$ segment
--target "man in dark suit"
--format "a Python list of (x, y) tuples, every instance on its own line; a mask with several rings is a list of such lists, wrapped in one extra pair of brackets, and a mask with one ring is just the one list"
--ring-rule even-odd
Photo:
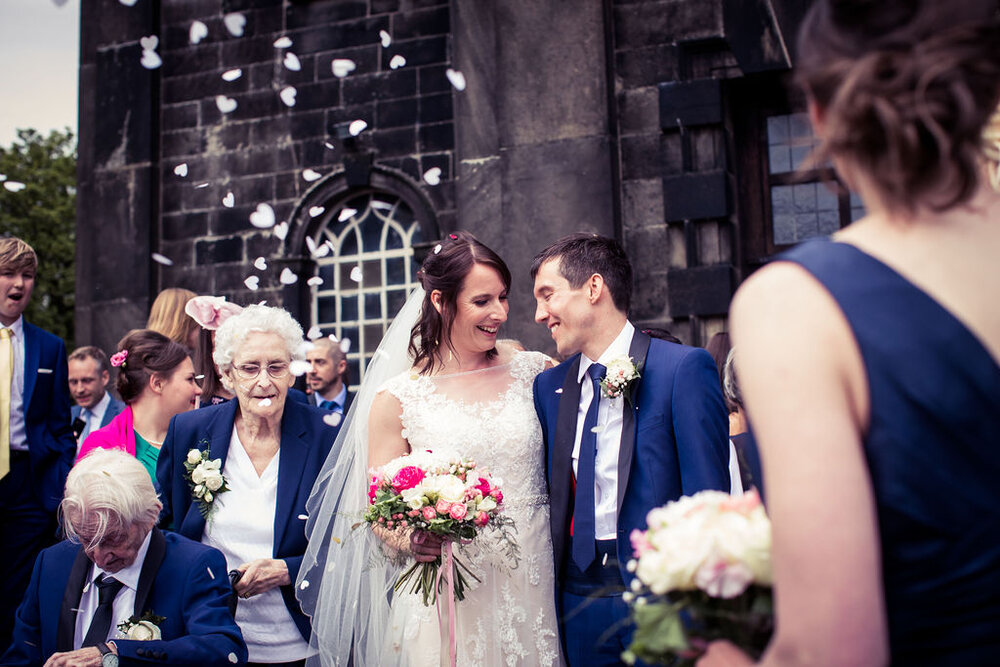
[(41, 549), (54, 543), (56, 531), (55, 509), (62, 497), (65, 479), (77, 452), (70, 425), (70, 404), (67, 386), (67, 366), (65, 345), (61, 339), (26, 322), (22, 315), (32, 296), (38, 263), (36, 254), (28, 244), (17, 237), (0, 238), (0, 545), (0, 647), (5, 647), (10, 639), (16, 607), (24, 592), (34, 560)]
[(68, 357), (68, 379), (71, 396), (76, 403), (70, 411), (77, 440), (77, 451), (91, 431), (104, 427), (125, 408), (124, 403), (114, 398), (106, 389), (110, 379), (108, 357), (104, 351), (94, 346), (86, 346), (75, 349)]
[(326, 336), (313, 341), (313, 346), (306, 354), (306, 359), (313, 366), (306, 376), (307, 384), (311, 390), (310, 403), (326, 410), (346, 414), (349, 409), (353, 396), (348, 390), (347, 359), (340, 345)]
[(616, 240), (580, 233), (560, 240), (537, 255), (532, 265), (537, 321), (548, 327), (564, 362), (535, 378), (534, 399), (547, 450), (547, 468), (561, 638), (569, 665), (617, 665), (629, 641), (628, 611), (621, 595), (632, 576), (624, 566), (633, 556), (629, 538), (633, 529), (645, 529), (648, 510), (704, 489), (729, 490), (727, 418), (714, 361), (704, 350), (656, 340), (636, 330), (627, 317), (631, 294), (632, 274), (628, 258)]
[(0, 661), (4, 665), (88, 665), (108, 667), (153, 662), (164, 664), (229, 665), (247, 661), (247, 652), (241, 633), (227, 605), (231, 589), (223, 556), (218, 551), (175, 534), (163, 534), (155, 526), (162, 506), (145, 468), (134, 457), (117, 450), (97, 450), (70, 471), (61, 508), (68, 540), (42, 551), (36, 561), (26, 593), (17, 613), (13, 642)]

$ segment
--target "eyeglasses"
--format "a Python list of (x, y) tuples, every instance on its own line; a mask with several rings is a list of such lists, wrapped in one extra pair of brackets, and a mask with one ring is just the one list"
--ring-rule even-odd
[(235, 365), (233, 368), (237, 376), (244, 380), (254, 380), (260, 376), (262, 368), (266, 368), (267, 374), (273, 379), (281, 379), (287, 376), (289, 372), (289, 364), (285, 363), (278, 363), (270, 364), (264, 367), (259, 364), (248, 363), (248, 364)]

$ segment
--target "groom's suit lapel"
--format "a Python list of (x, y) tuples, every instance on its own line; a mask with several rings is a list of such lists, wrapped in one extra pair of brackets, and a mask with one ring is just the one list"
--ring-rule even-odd
[(617, 507), (621, 510), (628, 484), (636, 441), (638, 414), (638, 398), (650, 343), (650, 337), (637, 329), (633, 336), (629, 351), (629, 355), (634, 362), (640, 377), (635, 381), (630, 393), (632, 397), (631, 401), (626, 401), (623, 407), (623, 414), (622, 433), (620, 442), (618, 466)]
[(571, 500), (573, 496), (572, 485), (572, 452), (574, 447), (580, 397), (580, 385), (578, 378), (581, 357), (577, 355), (576, 359), (571, 363), (566, 373), (558, 406), (555, 440), (553, 448), (550, 499), (552, 506), (552, 514), (560, 528), (554, 531), (554, 552), (559, 563), (568, 534)]
[[(223, 468), (227, 459), (229, 445), (235, 425), (236, 410), (239, 402), (235, 399), (231, 399), (222, 409), (215, 411), (205, 430), (209, 441), (208, 447), (211, 459), (220, 459)], [(199, 509), (198, 501), (192, 500), (178, 532), (198, 541), (203, 535), (206, 522)], [(195, 445), (200, 449), (205, 449), (205, 444), (200, 441)], [(179, 452), (178, 456), (185, 457), (187, 452)]]

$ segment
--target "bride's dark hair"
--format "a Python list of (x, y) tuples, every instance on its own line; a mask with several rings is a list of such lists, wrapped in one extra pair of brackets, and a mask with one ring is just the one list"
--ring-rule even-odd
[(832, 156), (844, 159), (871, 178), (886, 206), (910, 212), (920, 204), (939, 211), (969, 201), (979, 184), (983, 165), (983, 128), (996, 110), (1000, 91), (1000, 27), (995, 0), (821, 0), (812, 6), (799, 33), (798, 79), (819, 108), (823, 118), (824, 137), (814, 156), (817, 163)]
[[(511, 272), (499, 255), (479, 241), (471, 233), (459, 231), (450, 234), (424, 261), (418, 275), (425, 293), (419, 318), (411, 331), (408, 349), (421, 373), (430, 373), (436, 364), (441, 362), (440, 351), (443, 345), (453, 350), (450, 338), (451, 328), (456, 314), (455, 306), (465, 278), (476, 264), (487, 266), (496, 270), (508, 291), (511, 284)], [(436, 290), (441, 292), (441, 313), (437, 311), (431, 300), (431, 293)], [(487, 353), (487, 358), (494, 358), (498, 351), (494, 348)]]

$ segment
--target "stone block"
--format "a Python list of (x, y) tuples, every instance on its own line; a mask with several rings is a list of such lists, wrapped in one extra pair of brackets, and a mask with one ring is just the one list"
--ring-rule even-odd
[(379, 30), (388, 30), (390, 26), (388, 17), (374, 17), (340, 22), (333, 24), (307, 28), (296, 32), (293, 37), (295, 43), (294, 47), (298, 55), (365, 45), (378, 44)]
[(205, 141), (202, 131), (197, 129), (166, 132), (161, 134), (161, 155), (165, 158), (199, 154), (205, 150)]
[(399, 54), (406, 58), (407, 67), (415, 67), (448, 62), (447, 38), (443, 36), (413, 39), (402, 41), (394, 41), (383, 53), (384, 62), (388, 63), (394, 55)]
[(656, 131), (659, 126), (659, 112), (657, 88), (650, 86), (624, 90), (617, 96), (619, 119), (619, 127), (622, 135), (639, 134)]
[(228, 262), (244, 262), (243, 251), (243, 239), (239, 237), (231, 237), (214, 240), (203, 240), (195, 242), (195, 260), (197, 265), (201, 266), (218, 264)]
[(381, 128), (387, 128), (416, 125), (418, 118), (418, 100), (414, 98), (378, 102), (376, 106), (376, 127)]
[(380, 157), (397, 157), (416, 153), (416, 132), (413, 126), (393, 129), (379, 130), (372, 133), (372, 138), (376, 153)]
[(428, 125), (421, 125), (418, 129), (418, 142), (420, 152), (429, 152), (453, 150), (455, 145), (454, 126), (451, 122)]
[(614, 11), (615, 44), (633, 47), (649, 46), (668, 42), (691, 41), (723, 36), (722, 2), (680, 2), (676, 0), (663, 0), (658, 2), (645, 2), (634, 5), (616, 7)]
[(419, 90), (421, 95), (425, 95), (438, 92), (449, 92), (454, 88), (446, 76), (448, 65), (431, 65), (419, 68)]
[(325, 0), (318, 2), (299, 3), (293, 2), (288, 4), (285, 12), (287, 28), (292, 30), (364, 17), (367, 12), (367, 2), (363, 0)]
[(730, 201), (728, 181), (725, 172), (706, 172), (663, 177), (665, 219), (669, 221), (696, 220), (727, 217), (730, 212)]
[(269, 33), (255, 37), (243, 37), (229, 40), (222, 43), (220, 61), (222, 66), (227, 68), (239, 66), (245, 68), (250, 64), (270, 61), (277, 58), (279, 51), (273, 45), (275, 36)]
[(670, 271), (668, 275), (668, 300), (671, 317), (718, 315), (727, 313), (729, 304), (733, 291), (733, 268), (727, 264), (719, 264)]
[(620, 138), (622, 172), (624, 180), (638, 180), (655, 178), (662, 175), (663, 171), (662, 161), (660, 153), (660, 137), (658, 133), (624, 136)]
[(452, 94), (448, 91), (447, 93), (436, 95), (425, 95), (419, 98), (419, 121), (424, 124), (431, 123), (449, 121), (453, 120), (453, 113)]
[[(623, 224), (626, 230), (656, 229), (658, 233), (666, 234), (664, 216), (662, 184), (661, 180), (656, 178), (641, 180), (627, 180), (622, 182), (622, 214)], [(662, 257), (667, 256), (666, 252), (656, 264), (662, 263)]]
[(435, 35), (447, 35), (450, 31), (450, 10), (446, 4), (435, 8), (419, 11), (402, 12), (395, 16), (393, 20), (392, 35), (395, 41)]
[(343, 103), (349, 105), (360, 104), (377, 100), (386, 100), (416, 96), (417, 69), (408, 69), (404, 68), (396, 71), (379, 72), (369, 75), (357, 76), (353, 74), (342, 80), (342, 89)]
[(187, 213), (168, 215), (163, 215), (161, 222), (161, 233), (164, 240), (171, 241), (188, 239), (208, 234), (208, 215), (206, 211), (197, 213)]
[(190, 45), (188, 33), (189, 25), (185, 24), (179, 31), (184, 34), (176, 36), (178, 40), (184, 39), (182, 43), (173, 46), (168, 42), (161, 50), (163, 64), (160, 69), (161, 76), (165, 78), (188, 75), (217, 70), (220, 68), (220, 46), (216, 43), (211, 43), (204, 41), (197, 45)]
[(296, 86), (296, 103), (294, 109), (295, 113), (338, 106), (340, 102), (340, 91), (338, 86), (328, 81), (323, 82)]
[(666, 81), (672, 81), (678, 78), (676, 47), (670, 44), (658, 44), (644, 47), (628, 49), (617, 51), (615, 56), (616, 66), (616, 73), (622, 86), (626, 88), (635, 88), (653, 85)]

